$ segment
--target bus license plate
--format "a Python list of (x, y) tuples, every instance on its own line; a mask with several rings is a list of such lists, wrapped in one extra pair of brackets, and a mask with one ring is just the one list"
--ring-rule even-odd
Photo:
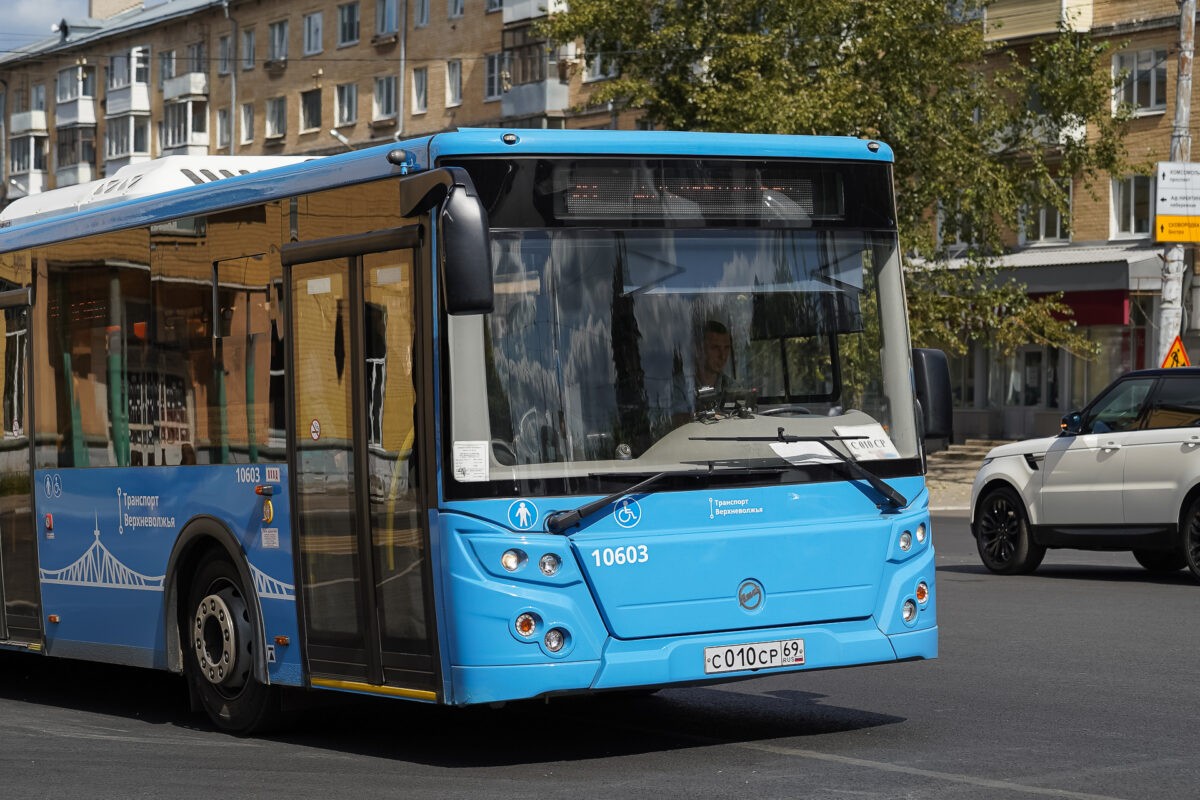
[(804, 639), (785, 640), (710, 647), (705, 647), (705, 674), (803, 665), (805, 661)]

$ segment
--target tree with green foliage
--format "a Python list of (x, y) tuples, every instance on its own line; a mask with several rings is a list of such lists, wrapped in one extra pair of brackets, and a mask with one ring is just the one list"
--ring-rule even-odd
[[(541, 28), (554, 41), (581, 41), (588, 59), (601, 58), (619, 68), (617, 77), (597, 87), (593, 100), (644, 110), (648, 120), (663, 129), (800, 134), (838, 134), (881, 139), (894, 149), (899, 224), (904, 252), (911, 254), (908, 287), (914, 341), (963, 353), (971, 340), (986, 340), (1002, 354), (1025, 342), (1043, 342), (1090, 355), (1094, 348), (1079, 334), (1060, 296), (1032, 298), (988, 264), (987, 258), (1001, 252), (1005, 232), (1016, 230), (1032, 210), (1052, 205), (1066, 213), (1069, 193), (1060, 175), (1093, 180), (1120, 168), (1123, 117), (1112, 115), (1112, 77), (1107, 67), (1106, 46), (1063, 25), (1055, 34), (1016, 49), (984, 38), (981, 0), (605, 0), (570, 0), (568, 11), (551, 14)], [(948, 269), (947, 245), (957, 240), (972, 242), (963, 268)]]

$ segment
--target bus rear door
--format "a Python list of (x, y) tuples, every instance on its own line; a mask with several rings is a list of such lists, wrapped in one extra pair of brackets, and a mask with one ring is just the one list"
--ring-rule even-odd
[[(28, 413), (30, 400), (28, 386), (30, 292), (26, 287), (0, 292), (0, 307), (4, 328), (4, 359), (1, 366), (3, 391), (2, 414), (3, 437), (0, 441), (0, 596), (3, 600), (3, 613), (0, 617), (0, 641), (25, 644), (40, 644), (42, 636), (38, 579), (37, 533), (34, 521), (32, 467)], [(39, 487), (49, 498), (62, 491), (55, 476), (47, 476), (45, 487)], [(47, 535), (52, 535), (52, 528), (47, 527)]]
[(418, 240), (414, 227), (286, 245), (283, 255), (289, 289), (292, 470), (309, 675), (313, 685), (437, 700), (438, 690), (426, 505), (417, 489), (416, 444), (421, 439), (414, 341), (417, 335), (413, 282)]

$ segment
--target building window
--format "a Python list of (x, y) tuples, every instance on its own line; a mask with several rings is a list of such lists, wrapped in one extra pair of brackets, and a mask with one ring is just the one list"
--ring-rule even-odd
[(205, 42), (198, 42), (187, 45), (187, 71), (190, 73), (207, 73), (207, 47)]
[(321, 89), (314, 89), (300, 93), (301, 132), (314, 130), (321, 126)]
[(500, 99), (503, 90), (502, 79), (502, 71), (503, 59), (502, 54), (497, 53), (485, 55), (485, 74), (484, 99), (489, 101)]
[(11, 140), (10, 145), (10, 172), (15, 173), (27, 173), (31, 171), (43, 171), (47, 169), (46, 162), (47, 136), (22, 136)]
[(175, 77), (176, 73), (176, 54), (174, 50), (166, 50), (159, 53), (159, 62), (160, 66), (159, 73), (159, 86), (161, 87), (164, 82)]
[(286, 109), (286, 97), (267, 98), (266, 105), (265, 137), (269, 139), (278, 138), (285, 135), (287, 114)]
[(427, 68), (422, 67), (413, 70), (412, 98), (412, 114), (426, 113), (427, 109), (427, 98), (428, 76)]
[(228, 108), (222, 108), (217, 110), (216, 127), (216, 143), (218, 148), (226, 148), (229, 146), (231, 137), (231, 116)]
[(240, 142), (243, 144), (252, 143), (254, 136), (254, 105), (251, 103), (246, 103), (241, 106), (241, 121)]
[(359, 39), (359, 27), (360, 23), (359, 2), (354, 2), (338, 6), (338, 45), (342, 46), (356, 43)]
[(1151, 232), (1153, 181), (1149, 176), (1134, 176), (1114, 181), (1113, 188), (1115, 227), (1118, 237), (1146, 236)]
[(1049, 203), (1035, 210), (1024, 218), (1021, 234), (1022, 242), (1026, 244), (1041, 242), (1063, 242), (1069, 240), (1068, 226), (1070, 218), (1071, 191), (1069, 182), (1060, 180), (1059, 185), (1067, 198), (1068, 214), (1065, 218), (1056, 206)]
[(108, 120), (106, 124), (105, 149), (106, 159), (122, 158), (131, 155), (149, 155), (149, 135), (150, 125), (148, 116), (138, 115), (124, 115)]
[(241, 66), (243, 70), (252, 70), (255, 65), (255, 32), (253, 29), (243, 30), (241, 37)]
[(376, 35), (384, 35), (398, 32), (398, 0), (376, 0)]
[(485, 5), (485, 12), (491, 12), (503, 10), (503, 0), (486, 0)]
[(414, 23), (415, 27), (422, 27), (427, 26), (429, 22), (430, 4), (430, 0), (416, 0), (414, 12)]
[(351, 83), (336, 86), (335, 109), (336, 125), (341, 126), (354, 124), (357, 120), (357, 84)]
[(304, 16), (304, 51), (305, 55), (317, 54), (323, 51), (323, 12), (316, 12)]
[(462, 101), (462, 64), (461, 60), (452, 60), (447, 62), (446, 67), (446, 106), (451, 107), (461, 105)]
[(511, 85), (520, 85), (545, 81), (547, 72), (545, 51), (547, 43), (545, 39), (533, 37), (530, 26), (503, 30), (502, 37), (505, 61), (509, 68)]
[(394, 118), (397, 114), (397, 81), (395, 76), (390, 75), (375, 79), (373, 119), (378, 120)]
[(616, 63), (611, 54), (597, 52), (586, 59), (583, 80), (587, 82), (609, 79), (617, 75)]
[(226, 75), (231, 73), (233, 57), (232, 40), (229, 35), (224, 35), (218, 38), (218, 58), (217, 71), (219, 75)]
[(132, 84), (149, 84), (149, 48), (140, 47), (112, 57), (108, 74), (107, 84), (109, 89), (116, 89), (123, 88)]
[(59, 103), (69, 102), (77, 99), (94, 97), (95, 91), (95, 68), (86, 66), (75, 66), (59, 71), (57, 81), (57, 99)]
[(1122, 80), (1116, 95), (1118, 102), (1129, 106), (1138, 112), (1165, 111), (1166, 105), (1167, 50), (1149, 50), (1121, 53), (1114, 56), (1114, 71)]
[(162, 145), (164, 149), (188, 146), (192, 141), (191, 134), (207, 134), (207, 102), (202, 100), (193, 100), (183, 102), (164, 104), (164, 123), (162, 129)]
[(268, 60), (280, 62), (286, 61), (288, 52), (288, 24), (287, 19), (269, 24), (269, 35)]
[(447, 0), (448, 10), (448, 17), (452, 19), (463, 17), (464, 12), (464, 0)]
[(58, 130), (56, 134), (56, 167), (60, 168), (94, 163), (96, 159), (95, 142), (95, 127), (72, 127)]

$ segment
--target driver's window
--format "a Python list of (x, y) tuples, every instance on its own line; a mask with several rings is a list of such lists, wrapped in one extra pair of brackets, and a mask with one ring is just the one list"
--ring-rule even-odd
[(1155, 378), (1126, 380), (1113, 387), (1096, 401), (1088, 412), (1083, 428), (1085, 432), (1098, 433), (1126, 431), (1137, 427), (1143, 404), (1153, 385)]

